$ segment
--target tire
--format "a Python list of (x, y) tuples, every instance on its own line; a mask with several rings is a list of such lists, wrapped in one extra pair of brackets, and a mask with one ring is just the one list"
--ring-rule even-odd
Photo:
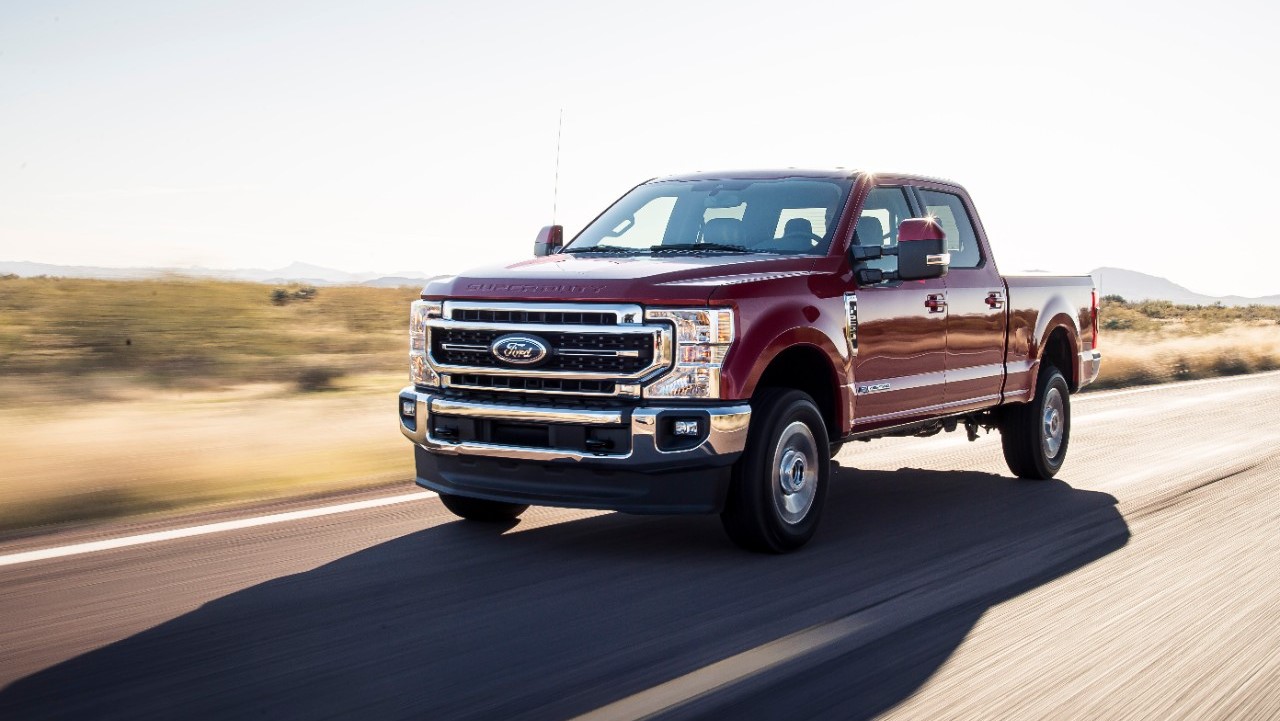
[(806, 393), (788, 389), (765, 388), (752, 401), (753, 412), (745, 451), (734, 466), (727, 499), (721, 518), (725, 531), (732, 541), (744, 549), (768, 553), (782, 553), (798, 549), (810, 540), (818, 527), (830, 478), (829, 442), (826, 428), (817, 406)]
[(1070, 437), (1070, 393), (1065, 379), (1057, 367), (1047, 366), (1040, 371), (1034, 398), (1030, 403), (1010, 405), (1003, 410), (999, 424), (1004, 455), (1009, 468), (1016, 476), (1026, 479), (1049, 480), (1061, 469), (1067, 453)]
[(461, 518), (473, 521), (493, 523), (514, 520), (529, 507), (525, 504), (518, 504), (487, 500), (451, 494), (440, 493), (439, 496), (444, 506), (450, 511)]

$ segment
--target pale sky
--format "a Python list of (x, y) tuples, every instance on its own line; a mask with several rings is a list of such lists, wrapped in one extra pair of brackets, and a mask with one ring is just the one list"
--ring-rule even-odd
[(536, 230), (551, 221), (557, 114), (564, 108), (558, 217), (571, 235), (629, 187), (650, 177), (686, 171), (755, 167), (841, 167), (920, 173), (954, 179), (971, 191), (1004, 271), (1120, 266), (1164, 276), (1204, 293), (1254, 295), (1280, 293), (1272, 252), (1278, 237), (1269, 176), (1280, 163), (1279, 3), (1233, 1), (1208, 3), (734, 2), (211, 2), (8, 0), (0, 6), (0, 260), (119, 266), (279, 267), (298, 260), (352, 271), (454, 273), (474, 264), (528, 257)]

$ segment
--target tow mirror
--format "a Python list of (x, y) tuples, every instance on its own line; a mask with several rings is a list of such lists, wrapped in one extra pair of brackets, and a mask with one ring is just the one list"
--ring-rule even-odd
[(542, 228), (535, 239), (534, 250), (534, 256), (540, 257), (553, 254), (559, 251), (563, 244), (563, 227), (559, 225), (553, 225)]
[(902, 221), (898, 229), (898, 278), (904, 280), (915, 280), (939, 278), (947, 274), (951, 255), (946, 251), (945, 232), (935, 218), (910, 218)]

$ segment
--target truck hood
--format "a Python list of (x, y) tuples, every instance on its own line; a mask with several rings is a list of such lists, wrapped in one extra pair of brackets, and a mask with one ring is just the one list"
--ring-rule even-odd
[(432, 280), (422, 291), (423, 298), (461, 298), (489, 300), (651, 302), (705, 304), (716, 289), (730, 283), (766, 281), (773, 277), (788, 277), (811, 272), (821, 259), (813, 256), (784, 257), (764, 254), (736, 255), (725, 254), (652, 256), (606, 256), (559, 254), (510, 264), (481, 267), (458, 275)]

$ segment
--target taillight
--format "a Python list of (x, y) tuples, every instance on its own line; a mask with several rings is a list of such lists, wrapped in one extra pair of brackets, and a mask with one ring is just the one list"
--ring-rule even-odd
[(1099, 312), (1098, 293), (1096, 288), (1091, 291), (1091, 309), (1093, 340), (1093, 350), (1099, 349), (1100, 324), (1099, 321)]

